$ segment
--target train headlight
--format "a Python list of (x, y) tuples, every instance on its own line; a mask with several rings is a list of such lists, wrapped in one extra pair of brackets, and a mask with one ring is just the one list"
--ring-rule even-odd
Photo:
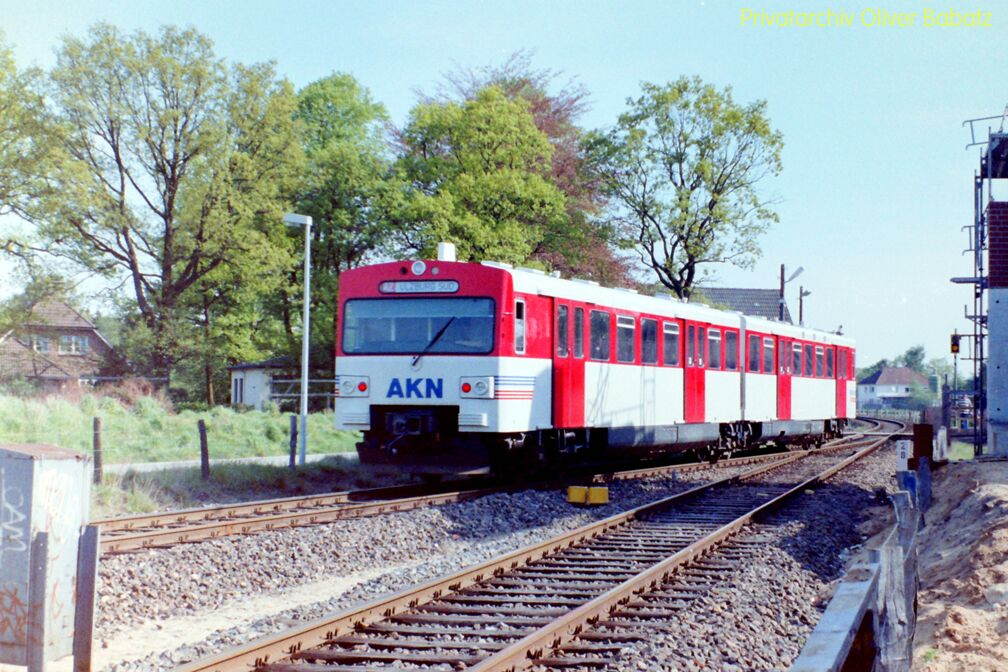
[(493, 376), (486, 377), (464, 377), (460, 378), (460, 397), (465, 398), (482, 398), (486, 399), (493, 398), (494, 394)]
[(412, 273), (417, 276), (421, 275), (425, 272), (426, 268), (425, 262), (417, 260), (413, 262), (411, 266)]
[(346, 376), (340, 375), (339, 394), (342, 397), (369, 397), (369, 378), (362, 376)]

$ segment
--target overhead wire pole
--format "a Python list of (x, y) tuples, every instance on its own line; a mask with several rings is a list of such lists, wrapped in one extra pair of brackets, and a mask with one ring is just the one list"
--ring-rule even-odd
[(284, 214), (284, 222), (291, 225), (299, 225), (304, 227), (305, 234), (304, 257), (304, 283), (302, 337), (301, 386), (300, 434), (299, 463), (302, 467), (306, 464), (307, 442), (308, 396), (309, 364), (310, 312), (310, 240), (312, 221), (312, 217), (293, 213)]

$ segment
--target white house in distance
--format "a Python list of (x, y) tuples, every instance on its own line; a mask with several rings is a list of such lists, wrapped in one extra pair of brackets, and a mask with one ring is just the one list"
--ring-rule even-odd
[(907, 367), (884, 367), (863, 379), (859, 380), (857, 388), (859, 407), (886, 407), (895, 405), (899, 400), (908, 399), (912, 396), (914, 386), (918, 386), (929, 391), (929, 382), (927, 377)]
[(281, 377), (284, 371), (288, 371), (293, 367), (289, 358), (279, 357), (259, 362), (244, 362), (229, 367), (231, 380), (231, 406), (248, 406), (261, 411), (263, 402), (271, 400), (272, 384), (274, 377)]

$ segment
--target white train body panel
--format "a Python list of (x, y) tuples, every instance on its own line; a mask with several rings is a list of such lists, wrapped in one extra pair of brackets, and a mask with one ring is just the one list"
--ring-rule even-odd
[(745, 375), (745, 419), (749, 421), (762, 422), (777, 418), (777, 376), (768, 374), (759, 374), (748, 371)]
[(659, 425), (670, 425), (683, 422), (683, 369), (669, 368), (641, 367), (590, 361), (585, 363), (585, 422), (591, 427), (645, 427)]

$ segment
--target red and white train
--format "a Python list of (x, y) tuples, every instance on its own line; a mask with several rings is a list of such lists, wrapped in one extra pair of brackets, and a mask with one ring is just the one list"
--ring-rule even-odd
[(665, 298), (649, 296), (492, 262), (459, 263), (450, 252), (438, 260), (382, 263), (345, 272), (340, 280), (336, 420), (338, 428), (364, 431), (358, 450), (363, 463), (392, 462), (420, 471), (466, 471), (560, 457), (586, 449), (607, 449), (625, 453), (691, 449), (711, 458), (760, 441), (812, 442), (836, 434), (855, 413), (854, 341), (839, 335)]

